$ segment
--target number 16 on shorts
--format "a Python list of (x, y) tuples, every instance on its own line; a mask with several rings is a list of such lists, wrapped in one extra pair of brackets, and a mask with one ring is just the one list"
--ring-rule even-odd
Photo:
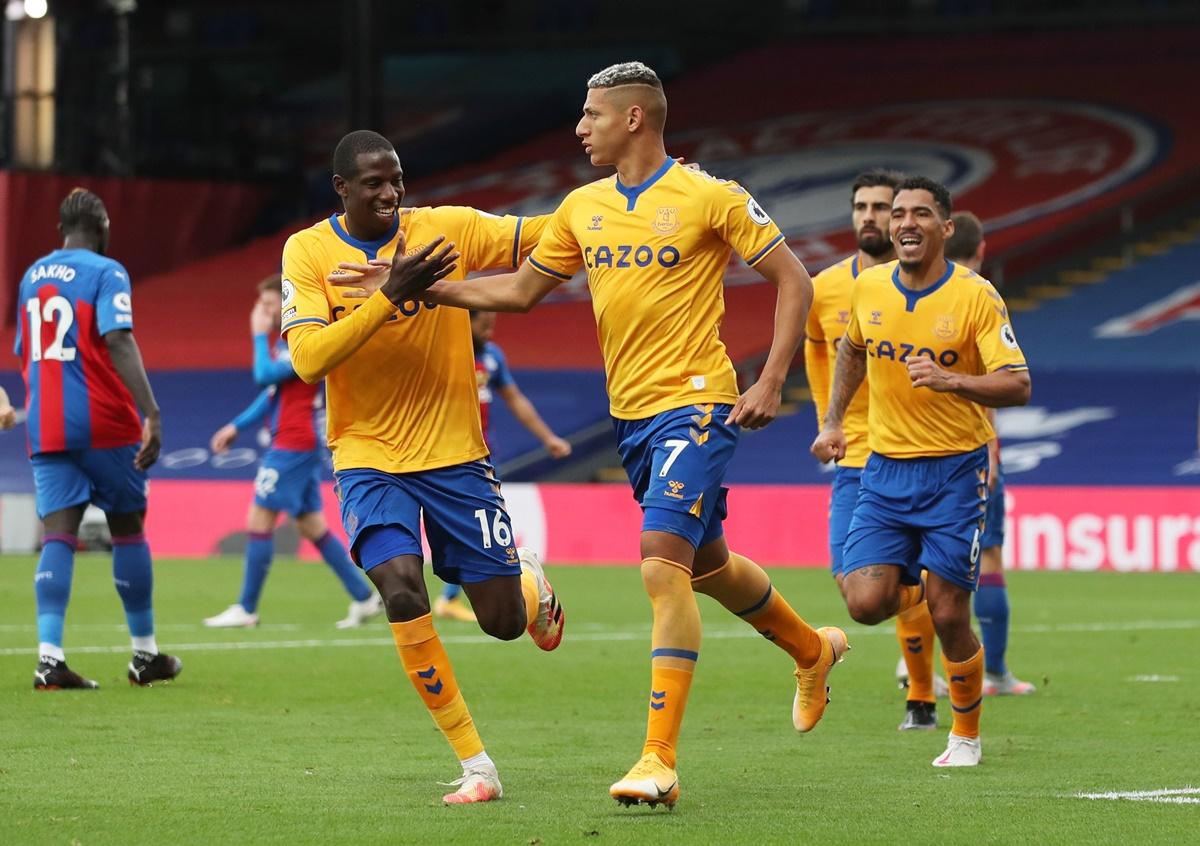
[(511, 526), (506, 522), (504, 512), (500, 509), (492, 510), (490, 518), (488, 509), (478, 509), (473, 513), (480, 525), (483, 548), (490, 549), (494, 544), (501, 547), (511, 546), (513, 540)]

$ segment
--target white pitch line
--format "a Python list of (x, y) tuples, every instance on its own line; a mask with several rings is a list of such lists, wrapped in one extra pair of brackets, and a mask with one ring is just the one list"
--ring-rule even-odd
[[(127, 626), (122, 624), (70, 624), (70, 630), (128, 632)], [(169, 631), (193, 631), (207, 630), (211, 628), (199, 623), (169, 623), (156, 625), (156, 632)], [(256, 627), (263, 630), (297, 631), (307, 627), (303, 624), (295, 623), (285, 623), (271, 624), (260, 624)], [(0, 624), (0, 632), (16, 632), (21, 633), (36, 632), (38, 627), (34, 624)]]
[[(263, 641), (244, 640), (167, 644), (171, 650), (183, 652), (286, 649), (393, 645), (392, 638), (359, 637), (323, 639), (317, 638)], [(1062, 629), (1051, 626), (1037, 626), (1037, 632), (1076, 631), (1099, 632), (1117, 632), (1137, 630), (1172, 630), (1200, 628), (1200, 620), (1167, 620), (1095, 625), (1085, 629), (1078, 628), (1078, 624), (1063, 624)], [(574, 642), (613, 642), (646, 639), (650, 630), (648, 625), (630, 629), (616, 630), (572, 631), (567, 637)], [(709, 627), (703, 633), (707, 639), (750, 639), (760, 637), (751, 627), (740, 626), (735, 628)], [(442, 643), (470, 645), (496, 642), (494, 638), (483, 634), (451, 635), (441, 637)], [(128, 644), (70, 647), (71, 653), (121, 653), (130, 651)], [(894, 636), (890, 626), (868, 627), (847, 627), (847, 633), (856, 636)], [(36, 655), (37, 649), (33, 647), (0, 647), (0, 657)], [(1023, 631), (1023, 627), (1014, 627), (1014, 631)]]
[(1173, 804), (1200, 804), (1200, 788), (1189, 787), (1174, 789), (1164, 789), (1144, 791), (1113, 791), (1098, 793), (1082, 793), (1074, 794), (1075, 798), (1092, 800), (1131, 801)]

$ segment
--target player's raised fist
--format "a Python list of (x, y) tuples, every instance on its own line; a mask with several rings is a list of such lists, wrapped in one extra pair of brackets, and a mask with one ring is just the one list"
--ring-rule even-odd
[(274, 321), (274, 315), (272, 315), (270, 309), (260, 300), (255, 303), (251, 311), (250, 320), (251, 333), (255, 335), (265, 334), (269, 333), (272, 328)]

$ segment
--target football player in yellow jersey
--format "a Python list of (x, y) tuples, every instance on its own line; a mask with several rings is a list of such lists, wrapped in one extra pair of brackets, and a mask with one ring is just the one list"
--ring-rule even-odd
[[(1005, 536), (1005, 492), (998, 437), (988, 442), (989, 466), (989, 497), (985, 529), (981, 537), (980, 571), (979, 586), (974, 598), (974, 609), (979, 625), (985, 653), (985, 695), (1026, 695), (1036, 692), (1035, 686), (1016, 677), (1007, 667), (1006, 658), (1010, 611), (1008, 596), (1003, 569), (1002, 552)], [(981, 269), (986, 249), (982, 226), (978, 217), (968, 211), (957, 211), (951, 216), (956, 228), (945, 247), (946, 258), (977, 272)], [(991, 422), (995, 427), (995, 410), (988, 408), (987, 413)]]
[[(560, 643), (564, 618), (535, 554), (517, 547), (482, 433), (468, 313), (413, 298), (434, 279), (461, 279), (468, 271), (516, 266), (537, 241), (544, 219), (501, 218), (464, 207), (403, 208), (403, 174), (392, 144), (375, 132), (359, 131), (345, 136), (335, 149), (333, 184), (346, 210), (290, 237), (284, 249), (282, 325), (296, 373), (308, 383), (326, 379), (328, 440), (333, 451), (336, 487), (353, 557), (380, 591), (405, 673), (463, 764), (458, 790), (443, 797), (448, 804), (488, 801), (503, 795), (495, 766), (487, 755), (459, 689), (450, 662), (432, 624), (424, 578), (420, 528), (422, 516), (437, 573), (444, 581), (463, 584), (484, 632), (507, 641), (527, 630), (540, 648), (550, 651)], [(392, 270), (385, 284), (367, 300), (354, 300), (326, 279), (343, 262), (386, 260)], [(450, 242), (433, 254), (445, 235)]]
[[(514, 274), (432, 287), (426, 296), (432, 301), (491, 311), (526, 311), (581, 268), (586, 266), (621, 457), (643, 513), (641, 574), (654, 611), (647, 735), (640, 761), (609, 791), (620, 803), (674, 804), (679, 795), (675, 747), (700, 646), (700, 618), (694, 592), (706, 593), (746, 621), (793, 658), (797, 682), (792, 722), (800, 732), (812, 729), (825, 711), (828, 673), (848, 647), (843, 631), (833, 628), (814, 630), (792, 610), (757, 564), (729, 550), (721, 526), (727, 510), (723, 476), (741, 428), (759, 429), (776, 417), (787, 368), (799, 344), (811, 295), (811, 281), (771, 219), (742, 187), (681, 166), (666, 155), (663, 137), (667, 103), (658, 76), (642, 63), (615, 64), (592, 77), (577, 132), (593, 165), (615, 167), (616, 174), (573, 191), (554, 213), (530, 259)], [(722, 279), (733, 249), (779, 289), (773, 342), (759, 381), (739, 396), (734, 369), (718, 333), (723, 312)], [(366, 264), (346, 268), (368, 272)], [(375, 284), (363, 279), (364, 292)]]
[[(888, 232), (895, 190), (903, 177), (895, 172), (877, 169), (860, 173), (851, 186), (851, 220), (858, 246), (856, 253), (826, 269), (814, 279), (814, 297), (806, 325), (805, 366), (820, 426), (829, 404), (829, 391), (837, 349), (849, 322), (852, 290), (861, 271), (895, 260), (895, 252)], [(843, 428), (847, 443), (845, 455), (837, 461), (831, 493), (828, 534), (832, 570), (838, 586), (842, 587), (843, 547), (858, 494), (860, 478), (868, 457), (868, 390), (863, 384), (855, 393), (844, 415)], [(925, 601), (896, 616), (897, 637), (901, 647), (903, 678), (907, 679), (906, 712), (899, 730), (934, 729), (937, 725), (933, 650), (934, 626)]]
[(946, 751), (933, 761), (934, 766), (973, 766), (980, 761), (979, 720), (983, 687), (983, 651), (970, 625), (970, 599), (978, 578), (979, 546), (987, 500), (987, 442), (995, 436), (983, 408), (1026, 404), (1031, 380), (1002, 299), (987, 280), (944, 259), (944, 242), (953, 232), (951, 197), (945, 187), (925, 177), (910, 177), (897, 186), (889, 229), (899, 262), (870, 268), (859, 275), (852, 297), (850, 321), (839, 349), (829, 407), (811, 452), (821, 461), (845, 457), (844, 413), (865, 375), (869, 392), (869, 458), (861, 476), (860, 490), (843, 552), (843, 593), (853, 619), (871, 626), (912, 607), (926, 595), (942, 649), (954, 715)]

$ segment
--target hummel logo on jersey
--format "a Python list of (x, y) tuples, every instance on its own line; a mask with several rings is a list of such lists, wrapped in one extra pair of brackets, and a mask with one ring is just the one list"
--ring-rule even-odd
[(872, 325), (881, 325), (882, 317), (882, 311), (872, 311), (868, 323)]
[(603, 215), (593, 215), (591, 222), (591, 224), (586, 228), (591, 231), (600, 231), (602, 228)]

